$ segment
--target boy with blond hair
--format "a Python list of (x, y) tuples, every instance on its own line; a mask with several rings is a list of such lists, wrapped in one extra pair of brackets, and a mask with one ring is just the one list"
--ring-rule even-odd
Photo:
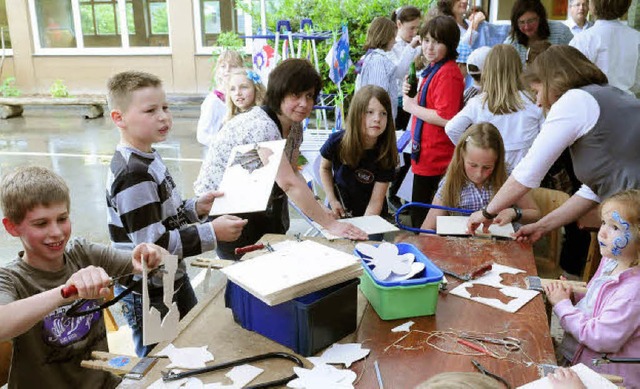
[[(165, 250), (153, 244), (139, 244), (131, 253), (92, 243), (80, 238), (70, 239), (71, 225), (69, 216), (70, 198), (68, 188), (62, 178), (44, 167), (24, 167), (6, 175), (0, 184), (0, 202), (4, 216), (2, 222), (8, 233), (21, 239), (24, 250), (19, 253), (16, 259), (0, 269), (0, 340), (12, 340), (13, 346), (12, 364), (9, 377), (9, 388), (36, 388), (44, 383), (51, 387), (111, 388), (119, 384), (119, 378), (107, 372), (82, 368), (79, 362), (90, 357), (91, 351), (108, 351), (105, 326), (101, 311), (79, 317), (67, 317), (66, 312), (74, 301), (81, 298), (89, 300), (79, 309), (86, 310), (99, 306), (95, 299), (107, 296), (110, 277), (141, 270), (141, 261), (143, 257), (151, 269), (157, 266)], [(72, 285), (77, 289), (77, 294), (68, 298), (62, 297), (61, 288)]]
[[(128, 71), (114, 75), (108, 82), (108, 97), (111, 119), (120, 131), (120, 139), (111, 162), (106, 188), (109, 234), (114, 247), (130, 249), (141, 242), (153, 242), (181, 258), (196, 255), (216, 248), (217, 240), (231, 242), (237, 239), (247, 221), (234, 216), (225, 215), (210, 222), (206, 221), (215, 197), (221, 196), (222, 192), (208, 192), (199, 197), (183, 201), (164, 162), (152, 145), (165, 140), (172, 126), (172, 118), (160, 78), (144, 72)], [(136, 292), (123, 298), (123, 312), (132, 330), (137, 356), (147, 355), (154, 345), (144, 346), (142, 340), (142, 296)], [(176, 278), (174, 301), (177, 303), (181, 319), (197, 302), (184, 262), (180, 262)], [(149, 284), (150, 303), (164, 315), (168, 312), (163, 300), (162, 280), (152, 279)], [(116, 293), (125, 289), (116, 284)]]

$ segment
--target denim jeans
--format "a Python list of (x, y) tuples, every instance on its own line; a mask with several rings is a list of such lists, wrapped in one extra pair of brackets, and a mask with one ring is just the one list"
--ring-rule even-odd
[[(138, 357), (144, 357), (152, 350), (155, 344), (143, 346), (142, 319), (142, 295), (137, 293), (130, 293), (121, 300), (122, 304), (122, 312), (132, 331), (132, 335), (136, 353)], [(177, 303), (181, 320), (197, 303), (197, 299), (187, 274), (183, 278), (176, 283), (176, 289), (174, 292), (173, 301)], [(169, 309), (164, 305), (162, 292), (150, 296), (150, 305), (158, 309), (162, 318), (166, 315)], [(122, 293), (126, 288), (116, 283), (115, 288), (116, 295)]]

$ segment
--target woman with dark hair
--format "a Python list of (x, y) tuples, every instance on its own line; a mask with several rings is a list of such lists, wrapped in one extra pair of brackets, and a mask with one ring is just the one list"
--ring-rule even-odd
[(266, 97), (266, 105), (254, 108), (228, 121), (214, 137), (194, 185), (194, 193), (203, 193), (217, 189), (222, 179), (231, 151), (235, 146), (275, 140), (286, 139), (286, 145), (274, 187), (271, 194), (267, 211), (238, 215), (249, 220), (238, 240), (230, 243), (218, 242), (217, 252), (220, 257), (226, 259), (239, 259), (234, 253), (235, 248), (253, 244), (265, 233), (285, 233), (289, 227), (287, 196), (291, 197), (296, 204), (311, 218), (335, 235), (358, 239), (366, 239), (368, 235), (351, 224), (336, 222), (315, 200), (313, 194), (296, 173), (300, 146), (302, 142), (302, 129), (301, 122), (311, 114), (314, 103), (322, 87), (321, 77), (309, 61), (302, 59), (288, 59), (279, 64), (270, 74)]
[(568, 27), (559, 21), (549, 21), (544, 6), (540, 0), (516, 0), (513, 6), (511, 14), (511, 31), (504, 43), (513, 45), (517, 50), (523, 64), (527, 62), (528, 51), (530, 46), (533, 42), (546, 40), (552, 44), (567, 44), (573, 39), (573, 35)]
[[(403, 85), (404, 98), (403, 103), (404, 110), (413, 115), (411, 123), (412, 133), (412, 170), (414, 174), (412, 201), (430, 203), (453, 155), (454, 146), (444, 131), (444, 125), (462, 109), (462, 95), (464, 87), (463, 77), (455, 61), (457, 54), (456, 48), (460, 37), (459, 29), (453, 18), (446, 16), (436, 16), (420, 29), (420, 33), (422, 53), (430, 65), (421, 73), (422, 79), (416, 98), (408, 98), (409, 85), (406, 81)], [(426, 215), (426, 210), (413, 206), (411, 217), (413, 227), (420, 227)]]
[(524, 73), (523, 79), (537, 94), (537, 104), (549, 110), (546, 120), (528, 153), (515, 168), (505, 184), (486, 207), (471, 215), (468, 223), (469, 231), (474, 232), (480, 224), (484, 224), (486, 230), (500, 211), (509, 207), (530, 190), (537, 187), (553, 163), (568, 146), (571, 150), (571, 156), (577, 177), (583, 185), (572, 197), (561, 206), (535, 223), (524, 226), (515, 235), (520, 240), (537, 241), (544, 234), (578, 219), (611, 195), (620, 191), (640, 187), (640, 153), (636, 152), (640, 141), (640, 100), (633, 97), (610, 85), (604, 73), (575, 48), (564, 45), (551, 47), (537, 57)]

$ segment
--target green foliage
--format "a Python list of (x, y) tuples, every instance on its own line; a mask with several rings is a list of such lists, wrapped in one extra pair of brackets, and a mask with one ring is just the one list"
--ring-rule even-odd
[(50, 93), (51, 97), (58, 98), (63, 98), (70, 97), (69, 91), (68, 90), (61, 79), (56, 79), (53, 83), (50, 88)]
[(244, 41), (234, 32), (230, 31), (228, 32), (223, 32), (219, 34), (216, 40), (216, 45), (224, 49), (230, 50), (241, 51), (244, 47)]
[[(270, 31), (275, 31), (275, 25), (278, 20), (290, 20), (292, 27), (296, 32), (302, 18), (310, 18), (313, 22), (315, 31), (330, 31), (339, 32), (342, 25), (346, 24), (349, 30), (350, 52), (351, 59), (355, 64), (364, 54), (363, 46), (366, 39), (366, 31), (371, 21), (378, 16), (390, 16), (393, 10), (401, 6), (409, 4), (420, 8), (424, 15), (434, 0), (416, 0), (412, 1), (392, 0), (371, 0), (365, 3), (360, 0), (277, 0), (267, 4), (267, 24)], [(337, 86), (328, 78), (329, 68), (324, 59), (332, 44), (332, 40), (327, 40), (326, 43), (317, 44), (318, 57), (325, 93), (333, 93), (337, 92)], [(341, 84), (341, 88), (345, 96), (352, 97), (355, 87), (355, 74), (353, 66)], [(252, 2), (252, 8), (248, 8), (241, 2), (236, 4), (252, 16), (259, 27), (260, 11), (258, 2)]]
[(4, 97), (15, 97), (20, 96), (21, 92), (15, 85), (15, 77), (6, 77), (0, 86), (0, 94)]

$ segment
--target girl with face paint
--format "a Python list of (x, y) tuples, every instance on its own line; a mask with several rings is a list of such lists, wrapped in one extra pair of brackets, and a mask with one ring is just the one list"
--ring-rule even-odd
[[(640, 346), (640, 322), (638, 318), (640, 314), (640, 269), (638, 265), (640, 257), (640, 190), (634, 189), (617, 193), (603, 202), (601, 209), (602, 224), (598, 234), (602, 260), (594, 278), (589, 282), (585, 296), (574, 294), (575, 306), (571, 300), (571, 288), (558, 283), (552, 283), (545, 290), (554, 312), (559, 317), (561, 325), (566, 332), (559, 351), (570, 364), (588, 363), (604, 354), (611, 358), (624, 357), (638, 357), (637, 351)], [(626, 387), (640, 387), (640, 370), (634, 364), (619, 364), (591, 366), (600, 373), (612, 374), (622, 376)]]

